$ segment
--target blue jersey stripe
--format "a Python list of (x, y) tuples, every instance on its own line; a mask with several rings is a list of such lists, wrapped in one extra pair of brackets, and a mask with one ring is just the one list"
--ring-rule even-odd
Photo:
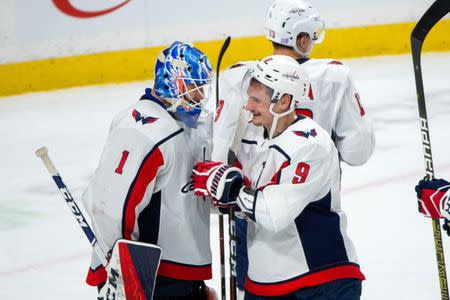
[(295, 222), (309, 269), (313, 270), (338, 263), (349, 262), (342, 234), (340, 230), (340, 220), (339, 215), (331, 211), (331, 191), (326, 196), (319, 200), (309, 204), (295, 220)]

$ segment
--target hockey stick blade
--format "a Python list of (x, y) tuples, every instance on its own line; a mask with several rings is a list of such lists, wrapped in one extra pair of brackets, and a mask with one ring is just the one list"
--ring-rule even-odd
[[(438, 21), (450, 11), (450, 0), (437, 0), (432, 5), (425, 13), (414, 28), (411, 35), (411, 45), (417, 96), (420, 120), (422, 141), (424, 151), (424, 155), (426, 176), (430, 179), (434, 179), (434, 171), (429, 131), (425, 100), (421, 66), (421, 52), (424, 40), (429, 32)], [(448, 284), (446, 272), (445, 260), (439, 219), (432, 219), (433, 232), (440, 285), (441, 297), (442, 300), (449, 300), (448, 289)]]
[(429, 32), (435, 24), (447, 14), (450, 10), (450, 0), (436, 0), (425, 13), (416, 25), (412, 32), (411, 37), (413, 39), (423, 42)]
[(225, 40), (223, 44), (219, 53), (218, 59), (216, 67), (216, 108), (218, 107), (219, 103), (219, 79), (220, 67), (223, 57), (229, 46), (231, 41), (231, 37), (229, 35)]
[[(421, 119), (427, 119), (424, 94), (421, 65), (421, 52), (424, 41), (429, 32), (438, 21), (450, 11), (450, 0), (436, 0), (433, 4), (422, 17), (416, 25), (412, 32), (411, 37), (412, 56), (413, 60), (415, 77), (417, 96), (418, 98), (419, 112)], [(428, 169), (427, 171), (431, 171), (433, 169), (431, 164)], [(429, 174), (426, 175), (433, 175)]]

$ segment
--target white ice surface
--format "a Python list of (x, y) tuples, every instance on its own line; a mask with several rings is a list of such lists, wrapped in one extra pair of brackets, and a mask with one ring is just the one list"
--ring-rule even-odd
[[(0, 98), (0, 299), (95, 299), (95, 289), (87, 286), (84, 282), (90, 256), (90, 247), (40, 160), (34, 156), (34, 151), (42, 145), (48, 146), (53, 160), (75, 198), (79, 198), (97, 164), (112, 116), (139, 98), (148, 82), (137, 83), (78, 88)], [(349, 60), (344, 61), (351, 69), (365, 108), (374, 120), (377, 142), (375, 153), (368, 163), (361, 167), (343, 166), (342, 198), (344, 209), (348, 214), (349, 232), (356, 245), (362, 269), (367, 278), (363, 286), (363, 299), (439, 299), (439, 286), (431, 222), (418, 214), (414, 190), (414, 185), (424, 172), (414, 80), (411, 58), (407, 55)], [(436, 176), (450, 179), (450, 135), (447, 125), (450, 120), (450, 53), (425, 54), (422, 61)], [(207, 283), (219, 290), (217, 217), (212, 217), (212, 244), (214, 255), (214, 279)], [(444, 247), (448, 265), (450, 257), (449, 237), (443, 234)]]

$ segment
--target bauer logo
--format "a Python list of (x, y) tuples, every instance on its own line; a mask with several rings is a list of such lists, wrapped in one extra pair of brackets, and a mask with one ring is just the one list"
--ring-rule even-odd
[(432, 159), (430, 141), (429, 136), (428, 125), (427, 120), (424, 118), (420, 118), (421, 126), (421, 132), (425, 162), (426, 173), (429, 178), (433, 178), (434, 176), (433, 172), (434, 174)]
[(228, 165), (223, 165), (223, 166), (219, 168), (212, 181), (211, 188), (211, 194), (217, 195), (217, 191), (220, 180), (225, 172), (229, 167)]
[(122, 7), (132, 0), (127, 0), (112, 7), (104, 9), (91, 11), (81, 9), (76, 7), (72, 4), (70, 0), (52, 0), (53, 3), (58, 10), (67, 15), (76, 18), (92, 18), (108, 14)]

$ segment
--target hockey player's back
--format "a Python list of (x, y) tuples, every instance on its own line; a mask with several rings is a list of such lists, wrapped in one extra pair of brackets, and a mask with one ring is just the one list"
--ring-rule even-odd
[[(341, 160), (350, 165), (361, 165), (367, 162), (375, 149), (375, 137), (370, 118), (363, 106), (363, 101), (358, 93), (348, 67), (342, 63), (331, 58), (327, 59), (317, 59), (309, 58), (309, 54), (316, 43), (320, 43), (324, 36), (324, 24), (317, 11), (307, 2), (300, 0), (276, 0), (267, 13), (266, 22), (266, 37), (273, 43), (274, 49), (273, 54), (289, 56), (296, 59), (307, 73), (311, 81), (308, 99), (296, 105), (297, 113), (312, 118), (331, 135), (339, 152)], [(245, 61), (237, 63), (222, 74), (220, 85), (220, 112), (216, 118), (214, 132), (214, 146), (213, 159), (218, 160), (225, 158), (235, 132), (243, 129), (238, 126), (239, 113), (247, 98), (242, 86), (245, 75), (250, 68), (255, 65), (256, 61)]]
[[(353, 166), (362, 165), (371, 157), (375, 147), (375, 137), (370, 117), (366, 113), (359, 95), (351, 76), (349, 68), (344, 64), (333, 59), (297, 59), (307, 73), (311, 82), (308, 92), (308, 99), (296, 104), (296, 114), (307, 116), (315, 121), (331, 135), (339, 152), (341, 159), (346, 163)], [(222, 160), (226, 156), (225, 152), (229, 150), (235, 131), (244, 130), (238, 127), (238, 118), (241, 110), (247, 99), (242, 86), (246, 73), (257, 61), (238, 62), (239, 63), (224, 72), (221, 77), (220, 103), (218, 113), (215, 120), (214, 133), (214, 146), (213, 159)]]
[(340, 62), (333, 59), (300, 59), (299, 62), (307, 73), (311, 82), (310, 89), (308, 93), (308, 99), (297, 105), (297, 113), (308, 116), (313, 119), (332, 136), (336, 146), (343, 161), (350, 165), (362, 165), (369, 159), (372, 154), (375, 147), (375, 138), (370, 118), (366, 114), (365, 110), (362, 105), (360, 97), (351, 77), (349, 68)]

